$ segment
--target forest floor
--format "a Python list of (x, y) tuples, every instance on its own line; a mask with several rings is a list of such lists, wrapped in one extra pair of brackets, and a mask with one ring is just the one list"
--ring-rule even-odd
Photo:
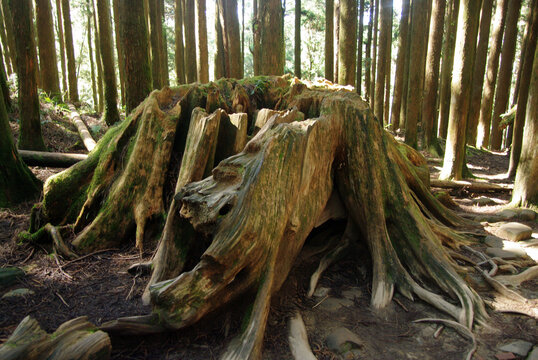
[[(317, 359), (463, 359), (473, 344), (449, 327), (440, 330), (439, 323), (416, 323), (412, 321), (424, 318), (447, 318), (444, 314), (419, 300), (412, 302), (398, 294), (385, 312), (377, 313), (369, 307), (371, 283), (370, 260), (366, 249), (359, 247), (330, 268), (321, 277), (317, 291), (311, 299), (306, 296), (310, 276), (318, 265), (321, 255), (307, 256), (307, 248), (301, 255), (283, 287), (273, 298), (264, 341), (264, 359), (292, 359), (287, 338), (288, 319), (299, 310), (305, 322), (311, 347)], [(87, 316), (95, 325), (123, 316), (149, 313), (150, 308), (141, 304), (140, 297), (149, 278), (145, 275), (132, 276), (126, 271), (130, 265), (141, 260), (133, 245), (99, 252), (74, 261), (56, 259), (43, 248), (17, 243), (16, 234), (28, 228), (30, 211), (33, 204), (29, 203), (10, 210), (0, 210), (0, 266), (15, 266), (24, 269), (26, 276), (16, 284), (0, 291), (0, 296), (11, 290), (22, 288), (31, 290), (25, 296), (0, 298), (0, 344), (6, 341), (21, 320), (28, 315), (35, 317), (45, 330), (52, 332), (63, 322), (78, 316)], [(141, 337), (112, 337), (112, 358), (119, 359), (216, 359), (240, 329), (243, 311), (252, 299), (245, 296), (230, 307), (187, 329), (166, 334)], [(475, 328), (478, 347), (473, 359), (525, 359), (525, 345), (534, 345), (534, 359), (538, 359), (538, 320), (526, 316), (490, 311), (489, 326)], [(463, 189), (448, 192), (454, 201), (454, 210), (466, 217), (507, 216), (503, 211), (510, 199), (510, 192), (476, 193)], [(59, 112), (50, 110), (45, 112), (44, 135), (49, 150), (65, 152), (84, 152), (74, 128)], [(468, 153), (469, 169), (479, 178), (489, 182), (510, 184), (504, 177), (508, 165), (509, 155), (472, 149)], [(495, 293), (480, 277), (468, 274), (468, 280), (485, 299), (494, 299)], [(538, 299), (538, 280), (523, 282), (517, 290), (529, 299)], [(106, 130), (97, 117), (83, 116), (96, 138)], [(32, 167), (33, 171), (42, 181), (62, 169)], [(538, 237), (538, 220), (515, 220), (532, 227), (534, 239)], [(433, 174), (440, 169), (441, 159), (427, 157)], [(486, 231), (495, 235), (501, 222), (483, 223)], [(483, 236), (475, 239), (474, 249), (486, 250)], [(334, 341), (346, 343), (338, 351), (329, 349)], [(143, 261), (151, 259), (151, 248), (143, 254)], [(12, 132), (17, 135), (18, 125), (12, 122)], [(529, 250), (528, 254), (536, 258), (536, 254)], [(334, 222), (332, 226), (345, 226)], [(529, 266), (535, 263), (529, 258)]]

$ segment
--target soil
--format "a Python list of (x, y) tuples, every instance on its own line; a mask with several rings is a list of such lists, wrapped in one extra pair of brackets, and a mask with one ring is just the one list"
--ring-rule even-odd
[[(370, 262), (367, 249), (360, 246), (323, 273), (318, 286), (321, 295), (310, 298), (306, 295), (310, 276), (317, 266), (323, 254), (310, 255), (312, 247), (306, 246), (281, 290), (273, 298), (264, 341), (264, 359), (293, 359), (288, 346), (287, 321), (299, 310), (305, 322), (311, 347), (317, 359), (463, 359), (471, 347), (471, 341), (447, 326), (436, 336), (440, 323), (414, 323), (418, 319), (447, 317), (419, 300), (412, 302), (397, 294), (391, 305), (383, 313), (375, 312), (369, 307), (371, 283)], [(151, 259), (151, 248), (141, 258), (133, 243), (123, 248), (103, 251), (72, 261), (54, 257), (46, 246), (17, 243), (17, 234), (28, 228), (30, 211), (33, 204), (27, 203), (10, 210), (0, 209), (0, 263), (2, 267), (15, 266), (24, 269), (27, 275), (18, 283), (1, 292), (24, 287), (35, 293), (21, 298), (0, 299), (0, 344), (6, 340), (25, 316), (34, 316), (46, 331), (52, 332), (63, 322), (78, 316), (86, 316), (96, 325), (123, 316), (148, 314), (150, 308), (141, 304), (140, 297), (150, 276), (139, 274), (133, 276), (126, 271), (131, 264)], [(230, 306), (187, 329), (166, 334), (141, 337), (112, 337), (112, 359), (216, 359), (239, 332), (243, 311), (253, 299), (246, 295)], [(474, 329), (478, 347), (473, 359), (519, 358), (500, 351), (499, 345), (518, 339), (538, 344), (537, 320), (526, 316), (489, 311), (491, 315), (487, 325)], [(74, 128), (65, 118), (65, 113), (50, 108), (45, 110), (43, 129), (47, 147), (51, 150), (65, 152), (84, 152)], [(478, 177), (497, 183), (511, 183), (502, 176), (507, 170), (509, 157), (507, 153), (495, 153), (471, 149), (468, 154), (469, 169)], [(463, 190), (449, 193), (457, 204), (456, 211), (468, 217), (486, 213), (496, 213), (508, 203), (511, 194), (503, 192), (487, 194), (497, 205), (479, 207), (472, 204), (472, 199), (484, 195)], [(340, 355), (328, 349), (325, 339), (337, 327), (345, 327), (357, 335), (360, 341), (351, 346), (352, 350)], [(519, 291), (529, 298), (538, 299), (538, 280), (523, 282)], [(98, 139), (106, 129), (97, 116), (82, 116)], [(474, 281), (475, 288), (485, 299), (493, 299), (495, 293), (481, 281)], [(62, 169), (33, 167), (32, 171), (43, 180)], [(432, 174), (439, 171), (441, 159), (428, 157)], [(12, 121), (11, 125), (15, 138), (19, 127)], [(536, 231), (538, 224), (534, 222), (526, 222)], [(340, 223), (332, 223), (332, 227), (342, 227)], [(479, 249), (481, 244), (478, 238), (476, 245)]]

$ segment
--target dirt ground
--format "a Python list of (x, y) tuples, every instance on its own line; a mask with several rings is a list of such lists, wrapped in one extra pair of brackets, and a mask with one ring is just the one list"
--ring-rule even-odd
[[(360, 245), (347, 256), (329, 268), (321, 278), (317, 293), (311, 299), (306, 296), (310, 276), (317, 266), (322, 255), (308, 255), (309, 247), (305, 248), (282, 289), (273, 299), (264, 341), (264, 359), (292, 359), (287, 338), (287, 322), (299, 310), (305, 322), (311, 347), (317, 359), (463, 359), (472, 345), (470, 340), (448, 327), (441, 330), (439, 323), (415, 323), (414, 320), (425, 318), (446, 318), (446, 316), (419, 300), (412, 302), (398, 294), (387, 310), (381, 313), (375, 312), (369, 307), (371, 283), (370, 261), (367, 249)], [(33, 204), (28, 203), (11, 210), (0, 209), (0, 267), (18, 266), (28, 274), (17, 284), (2, 290), (0, 294), (18, 288), (29, 288), (33, 294), (15, 298), (0, 298), (0, 344), (5, 342), (21, 320), (28, 315), (35, 317), (45, 330), (52, 332), (62, 323), (77, 316), (88, 316), (89, 320), (97, 324), (123, 316), (146, 314), (151, 309), (141, 304), (140, 296), (149, 277), (140, 275), (132, 276), (126, 271), (130, 265), (141, 260), (132, 243), (122, 248), (98, 252), (74, 261), (56, 259), (47, 248), (17, 243), (16, 234), (28, 228), (30, 210)], [(253, 298), (246, 296), (220, 312), (187, 329), (167, 334), (141, 337), (112, 337), (112, 358), (119, 359), (216, 359), (240, 330), (243, 310)], [(527, 316), (489, 311), (491, 316), (486, 326), (477, 327), (474, 332), (478, 347), (473, 359), (523, 359), (523, 357), (499, 349), (500, 345), (520, 339), (536, 345), (538, 341), (537, 320)], [(456, 211), (468, 217), (497, 213), (508, 203), (510, 195), (505, 192), (481, 194), (458, 190), (449, 192), (457, 204)], [(468, 155), (469, 167), (476, 176), (497, 183), (511, 183), (502, 177), (508, 166), (508, 154), (473, 150)], [(50, 121), (46, 122), (44, 133), (47, 146), (53, 151), (84, 152), (73, 127), (58, 114), (49, 114)], [(329, 349), (326, 339), (335, 329), (345, 327), (356, 335), (356, 339), (347, 352), (339, 354)], [(519, 291), (529, 298), (538, 299), (538, 280), (523, 282)], [(475, 279), (473, 286), (485, 299), (493, 299), (495, 294), (486, 284)], [(62, 169), (32, 167), (33, 172), (43, 180)], [(97, 136), (107, 129), (94, 117), (84, 117)], [(479, 196), (487, 196), (495, 201), (495, 205), (478, 207), (471, 202)], [(433, 173), (439, 170), (441, 159), (428, 158)], [(144, 253), (142, 261), (151, 259), (151, 248)], [(483, 238), (476, 238), (476, 247), (481, 248)], [(537, 232), (537, 221), (527, 223)], [(17, 123), (11, 123), (15, 135), (18, 130)], [(341, 227), (341, 223), (334, 223), (330, 226)]]

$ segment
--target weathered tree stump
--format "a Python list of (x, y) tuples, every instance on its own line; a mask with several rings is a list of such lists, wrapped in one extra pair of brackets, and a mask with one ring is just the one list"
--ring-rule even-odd
[[(468, 240), (451, 228), (470, 224), (440, 204), (429, 191), (429, 177), (425, 161), (417, 152), (395, 141), (356, 93), (334, 86), (314, 85), (279, 77), (259, 77), (240, 81), (222, 80), (206, 85), (189, 85), (154, 92), (123, 122), (111, 128), (85, 160), (47, 180), (38, 222), (59, 225), (74, 224), (76, 238), (71, 242), (78, 254), (129, 242), (135, 243), (141, 251), (148, 244), (159, 241), (152, 263), (153, 273), (143, 298), (154, 306), (150, 315), (116, 319), (101, 326), (107, 332), (142, 334), (184, 328), (248, 291), (256, 291), (253, 306), (246, 312), (246, 328), (229, 346), (222, 358), (228, 359), (259, 358), (271, 297), (282, 285), (312, 229), (332, 217), (347, 218), (349, 229), (340, 241), (367, 243), (373, 263), (372, 308), (380, 310), (387, 306), (396, 290), (410, 299), (418, 297), (449, 314), (468, 328), (487, 317), (482, 300), (458, 275), (459, 268), (444, 247), (455, 248)], [(247, 120), (252, 136), (245, 146)]]

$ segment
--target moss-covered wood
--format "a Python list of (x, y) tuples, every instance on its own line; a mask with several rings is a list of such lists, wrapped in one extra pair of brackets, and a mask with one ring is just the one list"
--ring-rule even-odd
[[(246, 327), (225, 351), (224, 358), (259, 358), (271, 297), (281, 287), (311, 231), (332, 216), (347, 217), (350, 230), (337, 243), (339, 248), (350, 242), (364, 241), (368, 244), (373, 264), (372, 307), (380, 311), (389, 303), (395, 290), (410, 298), (418, 297), (449, 314), (468, 327), (486, 317), (482, 301), (457, 273), (458, 267), (444, 246), (455, 248), (466, 239), (450, 228), (469, 224), (439, 203), (429, 191), (427, 166), (424, 159), (412, 148), (398, 143), (382, 127), (366, 104), (356, 93), (335, 86), (307, 84), (281, 77), (258, 77), (239, 81), (222, 79), (215, 83), (188, 85), (154, 92), (123, 122), (110, 129), (86, 160), (49, 179), (45, 186), (44, 199), (37, 219), (57, 225), (74, 224), (76, 237), (72, 242), (77, 254), (130, 242), (142, 249), (158, 241), (157, 250), (152, 260), (153, 273), (143, 298), (153, 306), (152, 313), (144, 316), (122, 318), (102, 325), (103, 331), (140, 334), (184, 328), (243, 294), (254, 291), (255, 296), (245, 318)], [(336, 213), (331, 198), (341, 198), (343, 205)], [(245, 130), (247, 121), (251, 130), (249, 142)]]

